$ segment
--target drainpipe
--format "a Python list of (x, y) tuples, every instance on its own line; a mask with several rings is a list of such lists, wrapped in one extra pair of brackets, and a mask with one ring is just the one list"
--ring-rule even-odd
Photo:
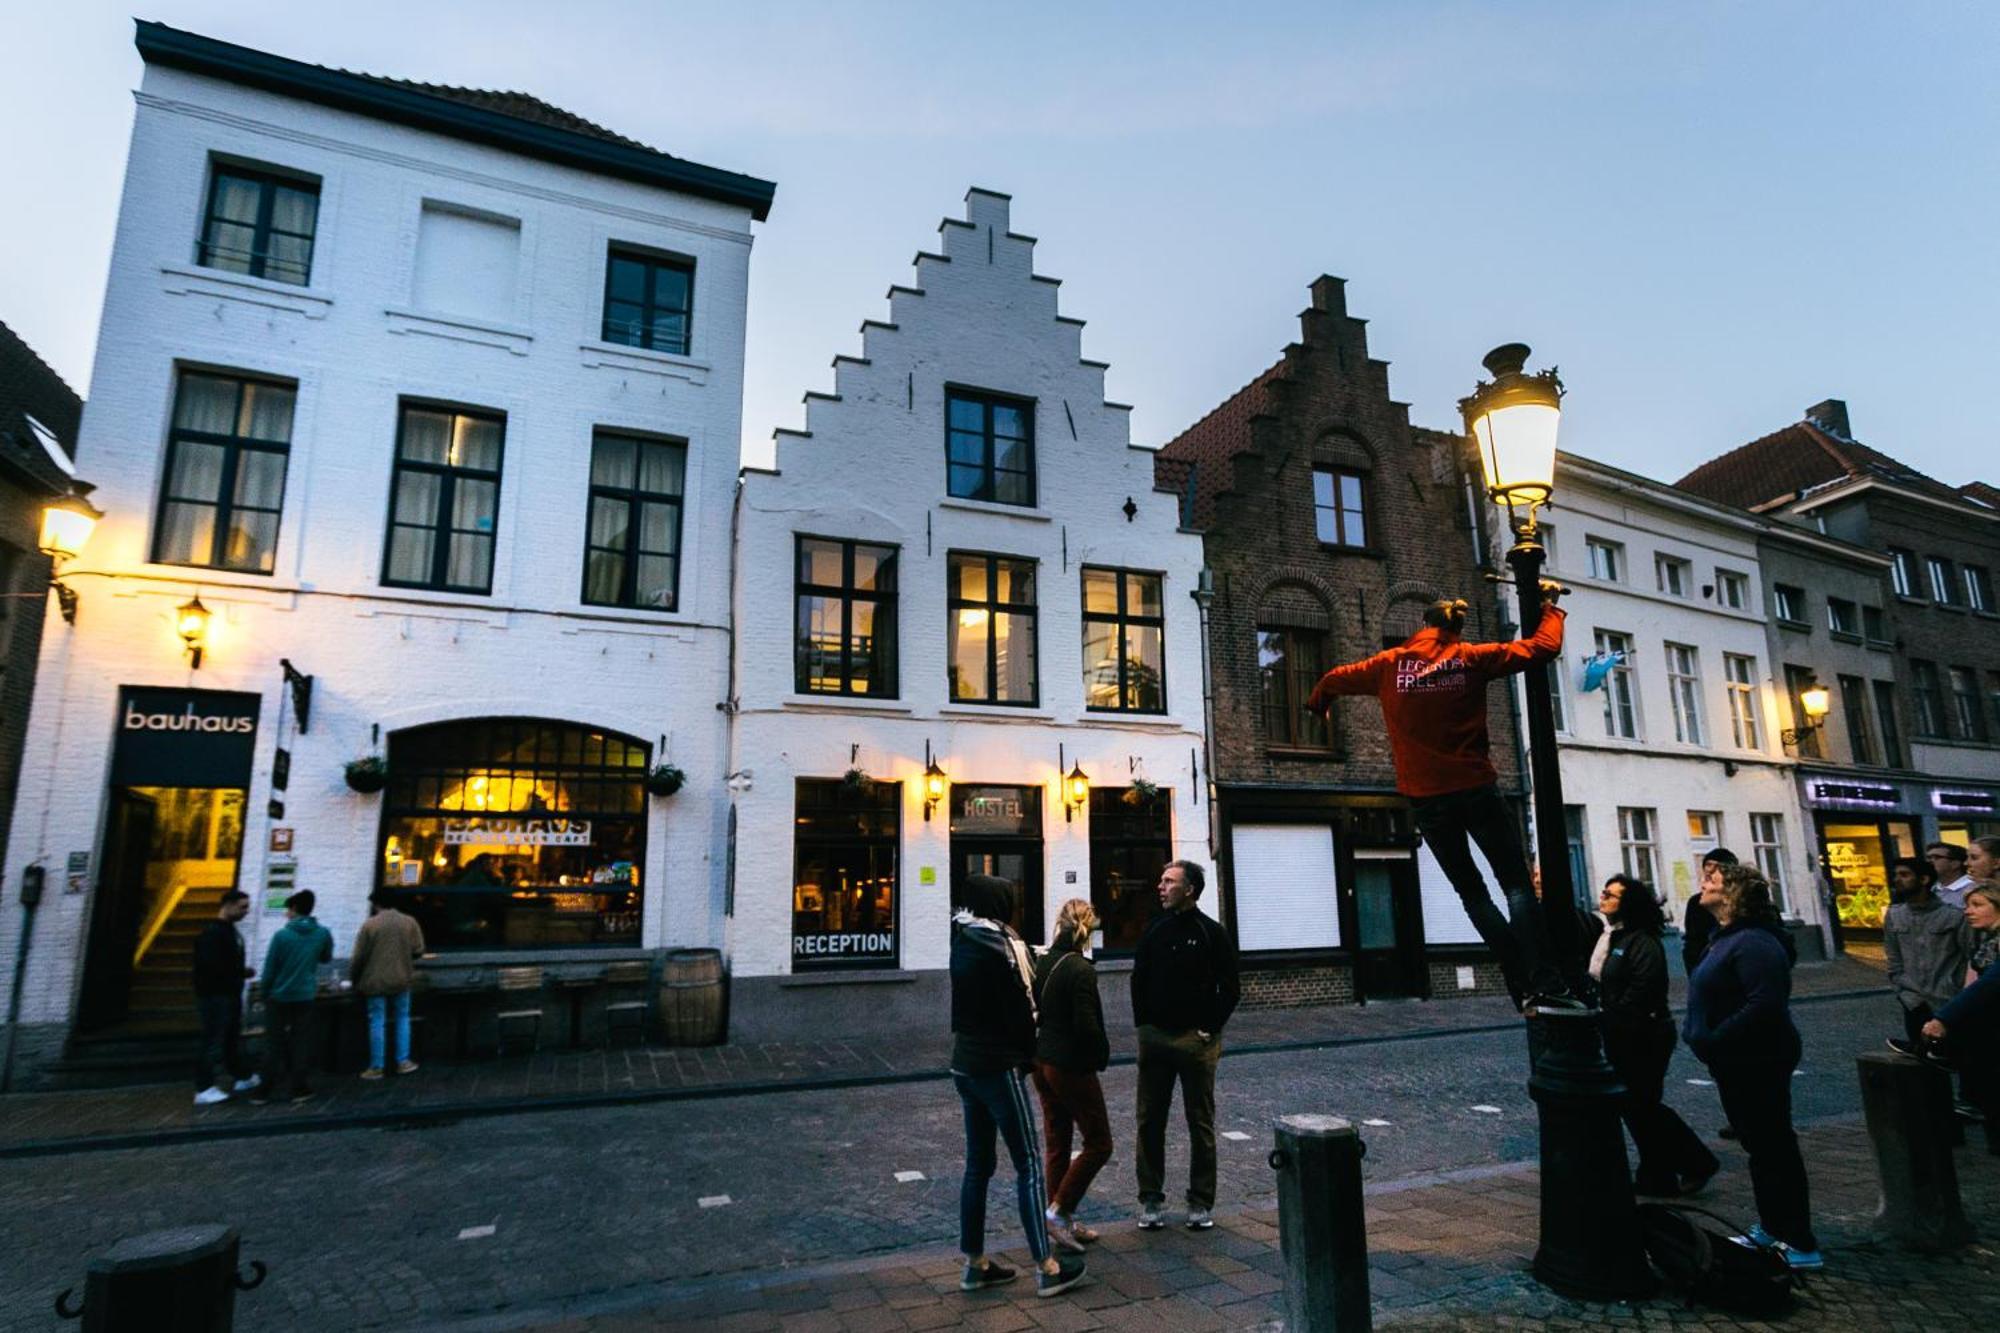
[(1214, 699), (1210, 660), (1210, 612), (1215, 596), (1212, 571), (1205, 563), (1199, 572), (1197, 587), (1189, 594), (1198, 606), (1202, 673), (1203, 737), (1202, 751), (1205, 783), (1209, 800), (1208, 823), (1208, 846), (1212, 866), (1217, 860), (1217, 831), (1216, 782), (1213, 759), (1212, 737), (1214, 721)]

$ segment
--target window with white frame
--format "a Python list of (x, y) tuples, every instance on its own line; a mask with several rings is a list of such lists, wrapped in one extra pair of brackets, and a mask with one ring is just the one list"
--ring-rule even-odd
[(1560, 732), (1569, 732), (1569, 727), (1564, 684), (1566, 669), (1564, 659), (1559, 655), (1548, 664), (1551, 704), (1554, 728)]
[(1692, 584), (1692, 566), (1688, 561), (1667, 555), (1655, 555), (1657, 591), (1675, 597), (1686, 597)]
[(1590, 577), (1608, 581), (1622, 581), (1625, 564), (1623, 544), (1596, 537), (1586, 537), (1586, 544)]
[(1930, 555), (1925, 561), (1932, 599), (1942, 605), (1955, 604), (1954, 572), (1950, 560)]
[(1731, 609), (1746, 609), (1748, 601), (1747, 578), (1743, 573), (1718, 569), (1716, 573), (1716, 582), (1718, 599), (1722, 605)]
[(1625, 873), (1650, 886), (1657, 887), (1657, 812), (1651, 808), (1619, 807), (1617, 811), (1622, 865)]
[(1676, 740), (1695, 745), (1705, 744), (1705, 730), (1703, 724), (1698, 652), (1693, 646), (1666, 643), (1666, 653), (1670, 700), (1672, 708)]
[(1915, 553), (1904, 548), (1890, 548), (1888, 552), (1892, 559), (1891, 574), (1892, 589), (1898, 597), (1915, 597)]
[(1775, 813), (1753, 813), (1749, 815), (1753, 858), (1758, 870), (1771, 883), (1774, 899), (1781, 911), (1785, 910), (1785, 866), (1786, 860), (1782, 815)]
[(1995, 601), (1990, 572), (1982, 566), (1962, 565), (1961, 569), (1966, 595), (1966, 603), (1973, 611), (1988, 612), (1995, 610)]
[(1605, 729), (1608, 736), (1636, 739), (1638, 735), (1638, 716), (1631, 665), (1632, 641), (1628, 634), (1598, 629), (1595, 633), (1596, 653), (1612, 662), (1603, 680)]
[(1739, 749), (1761, 750), (1756, 660), (1752, 657), (1734, 654), (1724, 654), (1725, 683), (1730, 710), (1733, 742)]
[(1701, 864), (1704, 858), (1723, 843), (1723, 814), (1718, 811), (1688, 810), (1686, 814), (1688, 843), (1694, 864), (1695, 882), (1699, 881)]

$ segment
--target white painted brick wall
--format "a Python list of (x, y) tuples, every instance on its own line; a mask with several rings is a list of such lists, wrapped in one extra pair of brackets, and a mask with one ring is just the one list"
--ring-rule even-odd
[[(1058, 318), (1056, 284), (1032, 275), (1033, 241), (1009, 233), (1009, 201), (978, 189), (967, 195), (966, 219), (941, 226), (941, 259), (919, 257), (914, 288), (892, 291), (888, 323), (865, 327), (860, 361), (838, 361), (833, 399), (808, 399), (805, 436), (780, 432), (775, 473), (746, 473), (739, 541), (738, 713), (731, 767), (753, 775), (738, 799), (735, 912), (727, 937), (737, 977), (772, 975), (791, 970), (794, 779), (840, 777), (855, 744), (870, 776), (905, 784), (899, 887), (902, 967), (940, 969), (948, 958), (949, 823), (943, 806), (925, 823), (920, 782), (927, 740), (947, 773), (960, 782), (1040, 785), (1044, 789), (1045, 922), (1066, 897), (1089, 897), (1088, 814), (1065, 823), (1058, 781), (1058, 745), (1102, 784), (1127, 785), (1133, 769), (1173, 793), (1174, 854), (1209, 865), (1207, 797), (1190, 758), (1201, 750), (1202, 676), (1194, 589), (1203, 558), (1200, 537), (1178, 531), (1176, 497), (1152, 491), (1152, 454), (1130, 445), (1127, 412), (1104, 402), (1104, 368), (1081, 360), (1081, 323)], [(900, 693), (895, 701), (836, 701), (794, 694), (792, 598), (795, 533), (898, 544)], [(1037, 559), (1040, 707), (1031, 709), (953, 707), (947, 702), (946, 553), (959, 548)], [(1080, 563), (1164, 572), (1168, 714), (1126, 721), (1083, 710)], [(944, 405), (947, 382), (1034, 399), (1038, 507), (966, 506), (946, 499)], [(936, 884), (919, 883), (923, 866), (935, 868)], [(1128, 496), (1139, 508), (1131, 522), (1121, 510)]]
[[(343, 954), (366, 911), (382, 799), (347, 792), (340, 765), (370, 750), (370, 732), (444, 719), (514, 714), (578, 721), (657, 741), (691, 778), (679, 796), (651, 806), (642, 940), (649, 945), (719, 943), (725, 720), (730, 506), (738, 456), (750, 220), (747, 210), (592, 174), (154, 66), (141, 91), (78, 465), (107, 516), (66, 579), (83, 597), (75, 628), (53, 621), (46, 637), (4, 882), (16, 885), (27, 862), (46, 864), (51, 882), (33, 941), (23, 1020), (60, 1023), (72, 1012), (91, 899), (62, 892), (65, 854), (100, 851), (115, 700), (120, 683), (257, 691), (264, 697), (240, 883), (253, 891), (263, 879), (281, 656), (318, 678), (310, 734), (296, 739), (286, 823), (295, 828), (300, 886), (315, 889)], [(296, 379), (299, 393), (275, 574), (262, 578), (147, 563), (177, 363), (199, 364)], [(399, 396), (433, 397), (506, 411), (508, 420), (492, 595), (469, 597), (378, 588)], [(689, 441), (680, 612), (626, 613), (579, 605), (591, 430), (599, 424), (681, 436)], [(192, 261), (212, 153), (318, 174), (323, 182), (311, 285), (304, 289), (196, 269)], [(478, 329), (412, 316), (410, 292), (418, 217), (427, 198), (521, 219), (519, 297), (512, 325)], [(613, 238), (693, 256), (697, 267), (692, 348), (688, 358), (598, 347), (606, 247)], [(197, 590), (216, 615), (208, 660), (190, 672), (171, 624), (171, 609)], [(0, 986), (12, 970), (19, 914), (0, 912)], [(273, 922), (260, 909), (248, 923), (254, 953)]]

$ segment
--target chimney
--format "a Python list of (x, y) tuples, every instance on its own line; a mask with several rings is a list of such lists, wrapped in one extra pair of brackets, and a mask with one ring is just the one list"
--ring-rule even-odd
[(1852, 440), (1846, 403), (1842, 400), (1828, 399), (1805, 410), (1805, 420), (1834, 437), (1845, 440)]

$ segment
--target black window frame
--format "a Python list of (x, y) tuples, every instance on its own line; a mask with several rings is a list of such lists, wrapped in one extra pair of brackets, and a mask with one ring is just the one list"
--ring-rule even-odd
[[(381, 586), (470, 595), (491, 596), (494, 566), (497, 562), (508, 414), (503, 410), (425, 399), (405, 397), (398, 400), (396, 433), (380, 578)], [(490, 472), (447, 463), (442, 465), (406, 460), (403, 456), (408, 413), (413, 410), (450, 413), (454, 415), (494, 421), (499, 424), (498, 465)], [(494, 524), (484, 586), (449, 584), (450, 538), (456, 530), (449, 525), (458, 480), (491, 480), (494, 485)], [(434, 535), (431, 576), (423, 582), (391, 578), (390, 568), (396, 528), (425, 526), (396, 522), (396, 501), (402, 475), (406, 470), (440, 476), (436, 510), (429, 528)]]
[(1892, 642), (1883, 607), (1862, 604), (1861, 610), (1864, 640), (1871, 645), (1884, 645)]
[[(1292, 624), (1260, 623), (1255, 627), (1259, 688), (1259, 715), (1267, 749), (1289, 754), (1332, 756), (1339, 752), (1333, 710), (1321, 720), (1304, 708), (1310, 691), (1331, 664), (1324, 629)], [(1283, 670), (1285, 698), (1274, 707), (1270, 685), (1272, 674), (1263, 661), (1266, 635), (1284, 635)], [(1298, 636), (1309, 636), (1316, 646), (1310, 663), (1301, 668), (1294, 651)], [(1317, 739), (1305, 734), (1315, 726), (1321, 734)], [(1274, 724), (1274, 718), (1283, 720), (1282, 730)]]
[(1876, 714), (1885, 765), (1894, 768), (1902, 768), (1904, 760), (1901, 733), (1896, 711), (1896, 694), (1893, 682), (1878, 679), (1870, 682), (1876, 708)]
[(1135, 876), (1125, 895), (1131, 910), (1121, 911), (1121, 901), (1114, 901), (1109, 880), (1116, 860), (1137, 853), (1156, 854), (1162, 871), (1173, 859), (1173, 789), (1162, 787), (1153, 798), (1132, 799), (1133, 788), (1093, 786), (1088, 797), (1089, 898), (1103, 925), (1102, 956), (1129, 956), (1136, 952), (1138, 941), (1152, 915), (1151, 894), (1159, 876), (1153, 875), (1151, 884), (1141, 882), (1147, 877)]
[[(794, 533), (794, 690), (797, 694), (894, 700), (900, 696), (898, 637), (900, 544), (804, 533)], [(807, 596), (839, 599), (841, 606), (840, 688), (812, 688), (806, 665), (806, 632), (801, 605)], [(854, 650), (853, 605), (857, 600), (874, 604), (877, 642), (884, 640), (883, 627), (887, 627), (886, 648), (877, 655), (877, 670), (870, 683), (883, 683), (887, 688), (862, 690), (852, 689)], [(809, 583), (804, 578), (804, 548), (807, 541), (834, 544), (841, 548), (841, 586)], [(888, 553), (877, 565), (877, 587), (873, 592), (855, 588), (856, 549), (864, 547)]]
[[(202, 267), (300, 287), (310, 287), (316, 247), (322, 185), (320, 178), (212, 158), (201, 223), (195, 243), (195, 264)], [(269, 276), (269, 244), (276, 190), (281, 187), (311, 194), (314, 200), (312, 233), (279, 232), (305, 241), (304, 275), (298, 280)], [(218, 247), (210, 238), (210, 229), (218, 222), (233, 226), (250, 225), (253, 232), (248, 273), (219, 266), (211, 261)], [(217, 217), (215, 210), (219, 190), (225, 177), (255, 184), (259, 190), (257, 218), (247, 225), (235, 219)]]
[(1948, 712), (1937, 662), (1910, 658), (1909, 663), (1911, 675), (1910, 687), (1917, 735), (1929, 739), (1942, 739), (1948, 736)]
[(1909, 548), (1889, 547), (1887, 552), (1891, 558), (1891, 584), (1893, 594), (1906, 599), (1921, 600), (1921, 595), (1917, 590), (1918, 584), (1915, 552)]
[[(946, 557), (947, 590), (946, 607), (946, 638), (947, 704), (952, 705), (1034, 708), (1040, 705), (1039, 682), (1041, 665), (1038, 602), (1042, 581), (1040, 563), (1036, 558), (1006, 553), (974, 550), (948, 550)], [(987, 637), (987, 696), (982, 699), (957, 695), (952, 637), (960, 610), (984, 611), (990, 616), (1001, 614), (1027, 618), (1034, 661), (1030, 699), (1020, 700), (993, 698), (998, 682), (998, 635), (989, 630)], [(997, 565), (1001, 560), (1027, 566), (1032, 572), (1035, 602), (997, 602)], [(955, 562), (962, 559), (980, 559), (986, 561), (986, 601), (967, 600), (960, 595)]]
[[(584, 532), (584, 554), (579, 593), (581, 604), (664, 614), (680, 613), (680, 576), (682, 572), (686, 483), (689, 446), (685, 439), (609, 427), (593, 428)], [(645, 469), (635, 461), (633, 485), (629, 488), (603, 484), (597, 480), (596, 453), (599, 443), (608, 439), (629, 442), (637, 448), (677, 448), (681, 455), (681, 493), (674, 495), (640, 489), (639, 481)], [(663, 608), (637, 600), (639, 560), (643, 557), (661, 558), (665, 555), (673, 561), (672, 605)], [(645, 505), (671, 506), (673, 513), (673, 552), (669, 553), (640, 549), (641, 524), (634, 519)], [(592, 543), (593, 516), (600, 501), (627, 505), (626, 546), (622, 552)], [(620, 555), (622, 562), (619, 596), (613, 600), (594, 599), (590, 594), (590, 557), (597, 552)]]
[[(1315, 537), (1321, 546), (1344, 550), (1366, 551), (1372, 549), (1369, 540), (1373, 527), (1370, 498), (1369, 472), (1354, 466), (1316, 466), (1312, 469), (1315, 490), (1313, 498)], [(1353, 478), (1359, 490), (1359, 521), (1361, 528), (1360, 541), (1349, 540), (1347, 529), (1347, 508), (1341, 502), (1340, 483), (1343, 478)], [(1334, 504), (1330, 506), (1320, 504), (1317, 489), (1317, 480), (1322, 475), (1332, 478)], [(1321, 530), (1321, 514), (1332, 514), (1335, 527), (1335, 537), (1330, 541)]]
[[(794, 780), (793, 871), (792, 921), (788, 951), (793, 972), (897, 968), (901, 960), (903, 891), (902, 874), (903, 788), (901, 782), (870, 782), (855, 788), (841, 779), (799, 777)], [(806, 853), (814, 850), (831, 853), (860, 851), (870, 858), (886, 853), (891, 899), (887, 932), (892, 942), (888, 952), (859, 953), (850, 956), (803, 953), (798, 948), (798, 894)], [(852, 812), (854, 829), (840, 833), (830, 832), (809, 821), (807, 811)], [(887, 829), (879, 826), (886, 816)]]
[[(946, 493), (949, 498), (1028, 509), (1037, 508), (1039, 499), (1037, 455), (1037, 399), (954, 384), (945, 385), (944, 426)], [(980, 434), (982, 442), (979, 493), (966, 494), (955, 488), (954, 469), (976, 466), (955, 461), (952, 454), (952, 435), (971, 433), (956, 430), (952, 423), (952, 407), (958, 401), (980, 406), (982, 419)], [(997, 468), (993, 409), (998, 405), (1019, 410), (1026, 425), (1025, 445), (1026, 469)], [(1021, 501), (997, 499), (997, 476), (1001, 473), (1024, 476), (1027, 498)]]
[[(296, 427), (298, 383), (283, 378), (185, 365), (176, 368), (174, 395), (169, 414), (167, 442), (155, 508), (148, 562), (175, 567), (213, 569), (268, 577), (275, 575), (277, 550), (281, 535), (285, 491), (289, 484), (291, 433)], [(253, 384), (289, 391), (293, 396), (292, 422), (284, 442), (256, 440), (251, 437), (185, 430), (176, 425), (184, 383), (189, 376), (235, 381), (237, 388), (235, 416), (241, 419), (244, 385)], [(212, 557), (204, 562), (167, 559), (162, 552), (170, 505), (207, 505), (215, 510), (210, 544)], [(179, 447), (186, 442), (223, 448), (224, 454), (214, 502), (170, 494)], [(223, 558), (236, 510), (276, 514), (270, 545), (272, 568), (266, 569), (231, 563)], [(235, 495), (245, 449), (282, 456), (284, 476), (279, 485), (279, 502), (276, 510), (238, 504)]]
[[(650, 250), (630, 244), (611, 242), (607, 248), (600, 327), (601, 341), (608, 344), (633, 347), (679, 356), (691, 356), (696, 275), (696, 261), (691, 257)], [(637, 340), (616, 336), (613, 327), (612, 307), (614, 303), (612, 282), (614, 265), (621, 261), (637, 264), (644, 268), (644, 294), (639, 304), (640, 318), (633, 327), (639, 336)], [(683, 274), (686, 281), (686, 302), (679, 311), (682, 321), (682, 336), (678, 347), (657, 346), (655, 340), (654, 319), (662, 309), (657, 302), (657, 279), (661, 269), (671, 269)], [(631, 302), (617, 301), (620, 306)]]
[(1866, 684), (1861, 677), (1842, 674), (1836, 676), (1849, 736), (1850, 750), (1854, 764), (1873, 765), (1877, 762), (1874, 736), (1869, 724), (1867, 710), (1868, 704)]
[(2000, 609), (1996, 604), (1991, 573), (1987, 567), (1973, 564), (1960, 564), (1959, 569), (1968, 607), (1976, 612), (1992, 613)]
[(1956, 723), (1956, 731), (1959, 739), (1982, 744), (1989, 740), (1985, 701), (1982, 695), (1980, 676), (1977, 670), (1969, 666), (1953, 665), (1946, 667), (1945, 675), (1950, 698), (1952, 716)]
[(1828, 596), (1825, 600), (1829, 633), (1836, 637), (1859, 641), (1862, 637), (1860, 609), (1857, 603), (1848, 599)]
[[(1079, 565), (1079, 602), (1082, 624), (1116, 624), (1119, 669), (1118, 696), (1121, 702), (1117, 707), (1106, 707), (1090, 703), (1089, 681), (1085, 680), (1085, 712), (1156, 716), (1168, 713), (1167, 648), (1165, 632), (1165, 572), (1103, 565)], [(1160, 637), (1159, 707), (1155, 708), (1134, 707), (1126, 703), (1133, 693), (1128, 670), (1130, 659), (1127, 641), (1127, 628), (1132, 625), (1158, 628)], [(1127, 577), (1151, 578), (1158, 581), (1160, 614), (1155, 617), (1132, 613), (1128, 606)], [(1112, 613), (1090, 611), (1084, 580), (1093, 572), (1114, 574), (1117, 594), (1117, 610)]]
[(1945, 557), (1929, 555), (1924, 557), (1926, 580), (1932, 601), (1936, 606), (1957, 606), (1957, 571), (1953, 561)]
[(1772, 617), (1783, 625), (1810, 627), (1809, 600), (1805, 588), (1775, 582), (1772, 586)]

